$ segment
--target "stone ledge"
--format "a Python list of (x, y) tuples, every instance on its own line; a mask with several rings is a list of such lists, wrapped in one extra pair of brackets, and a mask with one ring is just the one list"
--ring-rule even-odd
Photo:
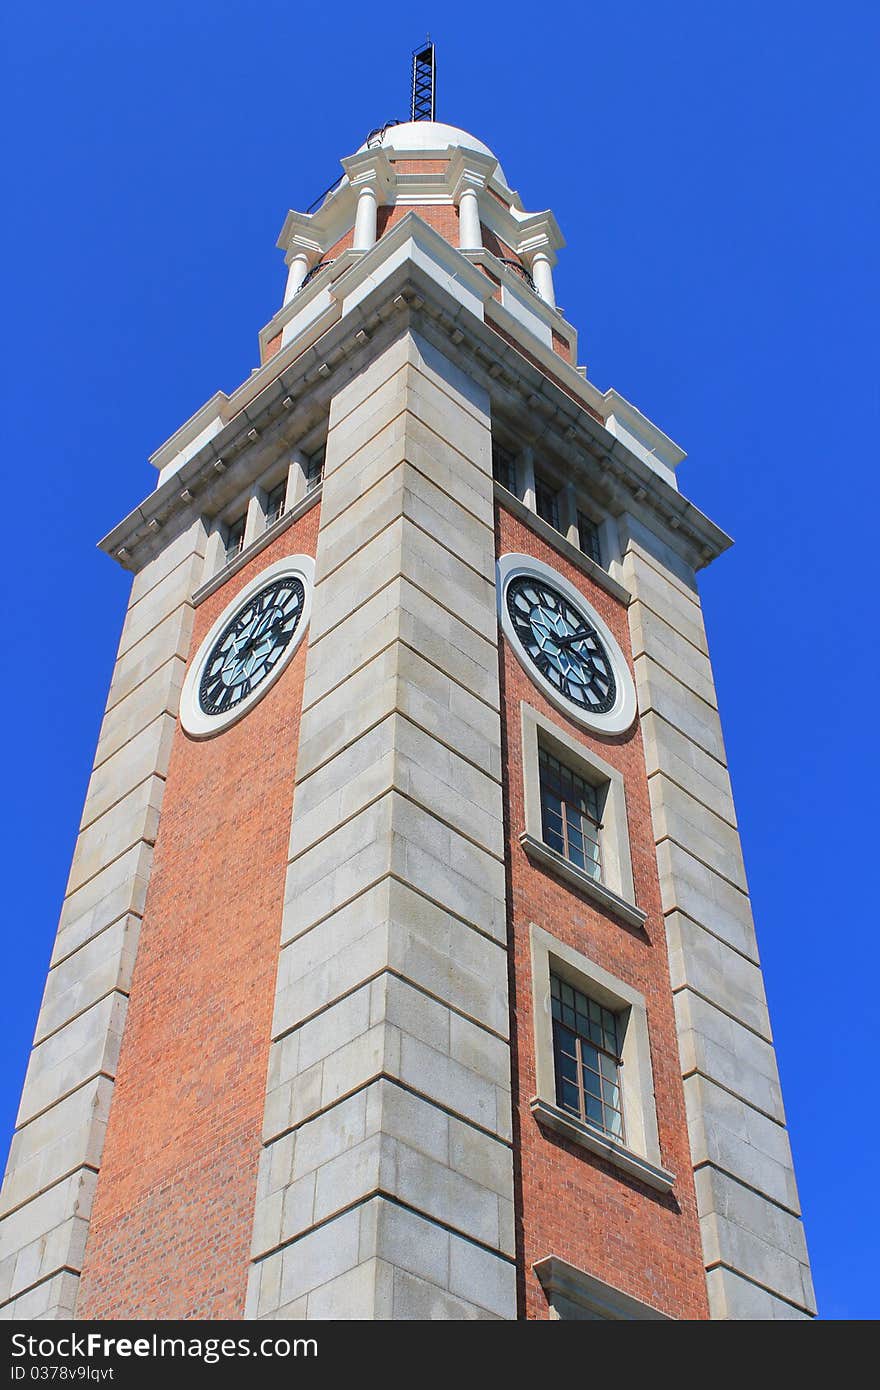
[(522, 846), (527, 855), (569, 882), (600, 907), (621, 919), (631, 926), (643, 931), (647, 916), (644, 911), (627, 901), (556, 852), (550, 847), (527, 832), (522, 832), (519, 838)]
[(585, 1310), (589, 1317), (596, 1320), (669, 1320), (668, 1315), (637, 1298), (609, 1285), (557, 1256), (549, 1255), (535, 1262), (532, 1267), (551, 1304), (561, 1299)]
[(652, 1164), (632, 1151), (573, 1116), (535, 1096), (530, 1102), (530, 1110), (539, 1124), (551, 1129), (610, 1162), (627, 1174), (637, 1178), (649, 1186), (664, 1194), (671, 1190), (675, 1182), (675, 1175), (669, 1171)]

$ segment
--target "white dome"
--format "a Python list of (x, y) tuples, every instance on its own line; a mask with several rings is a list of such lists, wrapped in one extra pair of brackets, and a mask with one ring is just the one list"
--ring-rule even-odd
[[(491, 158), (497, 158), (485, 144), (464, 130), (443, 123), (424, 121), (416, 121), (389, 126), (382, 135), (361, 146), (359, 152), (378, 145), (396, 152), (421, 153), (442, 151), (450, 147), (457, 147), (478, 152)], [(500, 164), (495, 174), (506, 186), (506, 178)]]

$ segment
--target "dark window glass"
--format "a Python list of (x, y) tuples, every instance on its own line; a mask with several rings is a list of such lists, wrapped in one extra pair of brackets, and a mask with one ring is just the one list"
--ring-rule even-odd
[(517, 491), (516, 482), (516, 464), (513, 455), (493, 441), (492, 448), (492, 456), (493, 478), (509, 491), (515, 495)]
[(246, 517), (244, 515), (227, 528), (226, 557), (227, 562), (231, 561), (242, 551), (244, 544)]
[(577, 515), (579, 546), (582, 551), (598, 564), (602, 563), (601, 558), (598, 527), (594, 521), (583, 513), (579, 511)]
[(323, 448), (309, 458), (306, 469), (306, 491), (310, 492), (320, 485), (323, 477), (324, 461), (325, 452)]
[(282, 482), (268, 493), (266, 508), (266, 526), (270, 526), (284, 514), (286, 495), (286, 482)]
[(535, 482), (536, 513), (555, 529), (559, 531), (559, 508), (557, 490), (544, 478), (536, 475)]
[(557, 1102), (560, 1107), (622, 1142), (624, 1135), (619, 1071), (621, 1042), (618, 1018), (614, 1013), (555, 975), (551, 975), (551, 995)]

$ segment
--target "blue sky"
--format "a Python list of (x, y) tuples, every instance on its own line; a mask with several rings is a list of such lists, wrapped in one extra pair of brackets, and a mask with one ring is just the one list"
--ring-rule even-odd
[(127, 596), (128, 579), (93, 544), (155, 485), (146, 457), (217, 388), (233, 389), (257, 363), (257, 332), (281, 302), (285, 270), (274, 244), (287, 208), (309, 205), (373, 126), (408, 114), (409, 51), (430, 31), (439, 48), (438, 118), (469, 128), (495, 150), (528, 208), (553, 207), (568, 242), (556, 274), (558, 299), (581, 334), (581, 360), (600, 389), (613, 384), (688, 450), (681, 488), (738, 541), (703, 577), (702, 590), (820, 1308), (830, 1319), (878, 1316), (874, 1186), (878, 941), (873, 863), (877, 860), (876, 620), (877, 276), (876, 61), (880, 8), (874, 3), (624, 2), (514, 8), (384, 7), (333, 5), (330, 18), (291, 4), (157, 0), (147, 9), (93, 0), (87, 7), (35, 2), (6, 14), (0, 88), (6, 147), (4, 220), (6, 571), (1, 603), (8, 658), (2, 692), (8, 778), (0, 843), (5, 903), (5, 1021), (0, 1090), (3, 1150), (11, 1130)]

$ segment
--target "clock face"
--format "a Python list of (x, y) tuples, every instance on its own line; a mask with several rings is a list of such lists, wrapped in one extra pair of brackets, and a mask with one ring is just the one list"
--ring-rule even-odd
[(553, 585), (527, 573), (513, 578), (507, 586), (506, 603), (512, 625), (522, 647), (538, 671), (568, 700), (587, 712), (598, 715), (607, 713), (615, 706), (617, 687), (611, 659), (596, 629), (581, 607), (571, 601)]
[(612, 632), (594, 607), (572, 582), (544, 562), (526, 554), (508, 553), (497, 560), (498, 611), (502, 629), (519, 661), (546, 698), (570, 718), (591, 731), (606, 736), (624, 733), (631, 727), (636, 713), (636, 693), (628, 664)]
[(304, 612), (305, 588), (301, 578), (292, 574), (274, 580), (257, 591), (237, 611), (214, 644), (203, 667), (198, 692), (198, 704), (204, 715), (211, 717), (225, 714), (247, 697), (268, 677), (292, 639)]
[(315, 563), (311, 557), (297, 554), (271, 564), (242, 589), (210, 629), (189, 666), (181, 692), (180, 715), (182, 726), (191, 737), (207, 739), (242, 718), (267, 693), (292, 657), (305, 634), (310, 615)]

